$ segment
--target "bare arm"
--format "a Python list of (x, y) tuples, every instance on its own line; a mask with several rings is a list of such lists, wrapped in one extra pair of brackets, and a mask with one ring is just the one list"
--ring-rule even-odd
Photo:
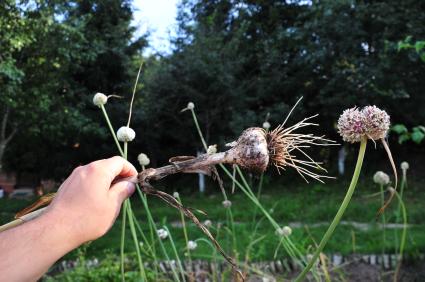
[(119, 157), (114, 157), (109, 159), (97, 161), (85, 166), (77, 168), (61, 186), (54, 200), (45, 213), (38, 218), (15, 228), (0, 233), (0, 281), (35, 281), (43, 275), (51, 265), (64, 255), (85, 242), (99, 238), (109, 230), (119, 213), (122, 202), (134, 192), (134, 184), (127, 182), (119, 182), (111, 186), (112, 181), (117, 177), (125, 177), (136, 175), (137, 171), (130, 163)]

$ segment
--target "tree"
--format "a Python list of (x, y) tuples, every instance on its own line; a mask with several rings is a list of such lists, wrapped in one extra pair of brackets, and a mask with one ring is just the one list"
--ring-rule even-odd
[(146, 120), (154, 120), (158, 128), (171, 127), (185, 128), (178, 132), (172, 132), (159, 139), (158, 143), (171, 142), (180, 148), (188, 148), (197, 142), (189, 117), (186, 124), (176, 112), (192, 100), (199, 109), (201, 123), (210, 143), (222, 142), (239, 134), (244, 127), (261, 125), (269, 111), (271, 125), (277, 125), (299, 97), (303, 96), (304, 100), (294, 113), (293, 121), (314, 113), (320, 113), (318, 121), (331, 138), (338, 138), (334, 128), (336, 120), (344, 108), (377, 103), (390, 112), (393, 120), (411, 122), (425, 119), (424, 111), (411, 111), (417, 105), (425, 103), (422, 93), (425, 85), (421, 75), (425, 69), (418, 58), (405, 58), (392, 43), (411, 35), (415, 38), (424, 38), (424, 30), (419, 27), (424, 20), (424, 3), (411, 0), (402, 2), (396, 1), (353, 1), (277, 1), (187, 0), (182, 2), (179, 11), (179, 32), (174, 41), (175, 48), (172, 54), (155, 62), (149, 67), (145, 82), (147, 98), (143, 101), (152, 109), (147, 114)]
[[(76, 165), (114, 152), (112, 143), (107, 145), (108, 132), (104, 127), (100, 127), (101, 118), (91, 100), (95, 92), (122, 94), (130, 91), (134, 74), (133, 60), (147, 43), (144, 37), (133, 39), (134, 28), (130, 26), (132, 13), (129, 1), (114, 0), (106, 1), (68, 1), (64, 3), (44, 1), (17, 3), (13, 1), (2, 3), (2, 12), (10, 17), (18, 17), (22, 26), (22, 34), (30, 38), (18, 48), (10, 48), (10, 63), (20, 76), (13, 81), (9, 78), (2, 77), (4, 82), (0, 87), (9, 90), (7, 97), (2, 95), (0, 99), (10, 106), (7, 132), (14, 126), (18, 129), (13, 142), (10, 142), (5, 155), (9, 169), (33, 172), (41, 176), (61, 177), (70, 171)], [(9, 22), (8, 18), (4, 18), (5, 24)], [(15, 38), (20, 33), (13, 32)], [(125, 109), (117, 108), (117, 113)], [(10, 34), (5, 29), (6, 37)]]

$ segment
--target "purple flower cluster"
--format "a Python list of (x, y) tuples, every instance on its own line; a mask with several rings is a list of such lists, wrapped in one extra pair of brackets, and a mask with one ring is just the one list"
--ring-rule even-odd
[(384, 111), (375, 106), (367, 106), (360, 110), (356, 107), (344, 110), (338, 121), (338, 131), (344, 141), (352, 143), (360, 142), (364, 138), (368, 138), (374, 140), (385, 138), (390, 126), (390, 116)]

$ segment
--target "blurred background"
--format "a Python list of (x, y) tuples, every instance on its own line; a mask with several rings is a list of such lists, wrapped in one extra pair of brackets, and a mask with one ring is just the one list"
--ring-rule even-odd
[[(282, 122), (297, 99), (305, 97), (289, 120), (289, 125), (318, 112), (318, 132), (341, 143), (334, 126), (344, 108), (374, 104), (388, 111), (395, 127), (388, 138), (396, 161), (410, 160), (418, 178), (423, 168), (424, 138), (425, 107), (425, 58), (424, 39), (425, 4), (421, 1), (278, 1), (126, 1), (119, 0), (91, 1), (40, 1), (2, 1), (0, 8), (0, 164), (3, 171), (16, 173), (17, 185), (37, 185), (43, 178), (60, 180), (68, 175), (75, 166), (117, 153), (101, 113), (91, 100), (96, 92), (119, 95), (124, 99), (110, 99), (107, 105), (114, 126), (118, 128), (127, 120), (130, 97), (140, 62), (145, 61), (137, 92), (132, 125), (138, 136), (130, 146), (130, 157), (133, 162), (140, 151), (150, 156), (153, 166), (163, 164), (172, 156), (194, 154), (202, 148), (190, 116), (179, 112), (191, 101), (195, 103), (200, 123), (208, 144), (218, 144), (219, 148), (239, 135), (244, 128), (261, 125), (267, 119), (273, 127)], [(339, 147), (317, 152), (330, 170), (336, 170)], [(367, 161), (373, 169), (387, 169), (381, 150), (371, 150)], [(353, 159), (351, 146), (345, 144), (347, 160)]]

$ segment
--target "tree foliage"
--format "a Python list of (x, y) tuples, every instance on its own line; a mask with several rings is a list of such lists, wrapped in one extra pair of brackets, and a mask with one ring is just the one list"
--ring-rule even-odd
[(4, 108), (2, 112), (8, 111), (7, 132), (17, 132), (6, 151), (9, 168), (35, 172), (41, 175), (58, 177), (67, 173), (77, 164), (100, 156), (113, 150), (112, 146), (102, 145), (107, 138), (107, 131), (98, 125), (101, 119), (91, 102), (92, 95), (98, 91), (119, 94), (130, 91), (131, 85), (130, 80), (133, 76), (132, 61), (147, 43), (144, 37), (133, 39), (134, 27), (130, 26), (132, 15), (130, 2), (118, 0), (98, 1), (91, 0), (63, 1), (37, 0), (39, 1), (5, 1), (0, 4), (1, 49), (0, 74), (0, 101)]
[(397, 42), (409, 35), (413, 38), (425, 38), (425, 32), (421, 26), (425, 19), (425, 4), (419, 1), (317, 1), (185, 0), (180, 4), (178, 17), (179, 29), (178, 35), (174, 40), (174, 49), (171, 55), (154, 61), (149, 65), (145, 79), (146, 95), (145, 102), (149, 106), (147, 120), (155, 120), (155, 129), (180, 127), (181, 131), (171, 130), (160, 139), (186, 148), (197, 140), (189, 117), (175, 114), (189, 101), (193, 101), (199, 110), (201, 123), (209, 143), (232, 141), (227, 139), (238, 135), (242, 129), (251, 126), (260, 126), (269, 112), (272, 127), (282, 122), (289, 109), (301, 95), (305, 98), (289, 122), (318, 112), (322, 127), (330, 136), (335, 137), (335, 122), (343, 109), (357, 105), (377, 104), (389, 111), (393, 120), (413, 124), (418, 120), (425, 120), (424, 111), (411, 111), (417, 105), (425, 105), (423, 75), (425, 66), (417, 56), (410, 56), (397, 48)]

